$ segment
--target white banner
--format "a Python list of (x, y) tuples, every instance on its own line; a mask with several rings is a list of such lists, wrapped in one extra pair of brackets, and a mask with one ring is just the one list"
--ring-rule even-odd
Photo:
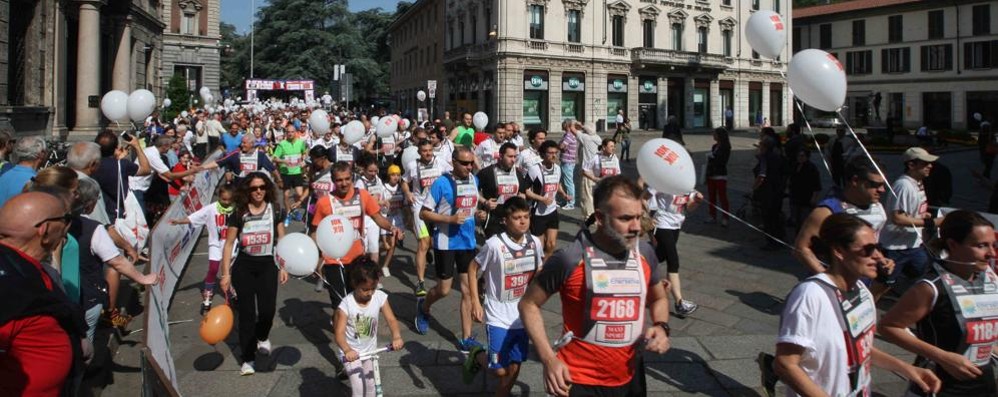
[[(168, 310), (179, 279), (198, 240), (202, 228), (189, 225), (172, 225), (168, 220), (184, 218), (212, 202), (216, 186), (224, 173), (221, 168), (199, 173), (191, 184), (190, 189), (173, 202), (154, 227), (149, 236), (150, 247), (149, 251), (151, 272), (162, 276), (162, 282), (158, 285), (147, 288), (145, 319), (145, 343), (152, 354), (151, 360), (160, 368), (166, 379), (161, 379), (164, 384), (170, 384), (179, 393), (175, 365), (170, 349)], [(208, 160), (216, 160), (221, 153), (215, 153)]]

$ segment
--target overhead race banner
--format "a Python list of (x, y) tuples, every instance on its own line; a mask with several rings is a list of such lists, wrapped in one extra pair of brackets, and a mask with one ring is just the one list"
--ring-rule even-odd
[[(202, 227), (194, 227), (190, 225), (172, 225), (168, 220), (184, 218), (212, 202), (216, 186), (224, 173), (222, 169), (218, 168), (199, 173), (191, 184), (190, 189), (173, 202), (149, 234), (150, 272), (162, 276), (162, 282), (146, 289), (145, 332), (145, 343), (151, 354), (148, 358), (159, 376), (163, 385), (170, 385), (173, 389), (169, 395), (179, 395), (178, 381), (170, 346), (168, 311), (178, 282), (201, 233)], [(222, 153), (216, 153), (209, 157), (209, 161), (216, 161)]]

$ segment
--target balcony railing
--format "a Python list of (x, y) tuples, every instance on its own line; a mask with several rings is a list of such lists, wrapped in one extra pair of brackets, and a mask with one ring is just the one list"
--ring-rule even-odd
[(448, 50), (444, 52), (443, 59), (445, 63), (459, 60), (480, 59), (486, 58), (495, 54), (497, 46), (495, 40), (477, 44), (466, 44), (459, 47)]
[(631, 50), (632, 62), (651, 65), (686, 66), (692, 66), (719, 69), (726, 69), (733, 63), (733, 59), (717, 54), (704, 53), (651, 48), (635, 48)]

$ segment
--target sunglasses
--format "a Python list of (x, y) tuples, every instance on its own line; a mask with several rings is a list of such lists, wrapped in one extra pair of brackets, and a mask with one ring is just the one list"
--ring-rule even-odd
[(266, 191), (267, 189), (266, 185), (259, 185), (255, 186), (250, 186), (248, 190), (250, 191), (248, 192)]
[(60, 221), (67, 225), (68, 225), (72, 222), (73, 218), (72, 214), (68, 213), (62, 214), (64, 215), (44, 219), (35, 224), (34, 227), (37, 228), (44, 224), (48, 222), (56, 221)]
[(869, 188), (877, 189), (882, 188), (886, 186), (886, 182), (877, 182), (870, 179), (866, 179), (866, 186)]
[(862, 253), (861, 256), (864, 257), (871, 257), (876, 251), (885, 252), (882, 246), (878, 244), (868, 244), (859, 248), (858, 251)]
[(468, 161), (454, 160), (458, 163), (466, 167), (471, 166), (474, 164), (474, 161)]

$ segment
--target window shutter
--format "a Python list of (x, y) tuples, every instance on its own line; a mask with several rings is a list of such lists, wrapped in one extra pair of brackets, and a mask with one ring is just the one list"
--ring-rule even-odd
[(911, 54), (910, 47), (905, 47), (903, 50), (903, 71), (907, 73), (911, 71)]
[(971, 50), (972, 52), (972, 47), (971, 43), (964, 43), (964, 68), (969, 70), (972, 66), (972, 57)]
[(855, 53), (846, 52), (846, 74), (852, 74), (853, 70), (853, 60)]
[(993, 67), (998, 66), (998, 41), (990, 41), (990, 57), (988, 67)]
[(945, 70), (953, 70), (953, 48), (952, 44), (946, 44), (944, 52), (945, 52)]
[(882, 49), (881, 52), (882, 55), (881, 58), (882, 73), (888, 73), (889, 71), (888, 53), (888, 49)]
[(929, 46), (920, 46), (920, 71), (924, 71), (928, 70), (928, 52)]

